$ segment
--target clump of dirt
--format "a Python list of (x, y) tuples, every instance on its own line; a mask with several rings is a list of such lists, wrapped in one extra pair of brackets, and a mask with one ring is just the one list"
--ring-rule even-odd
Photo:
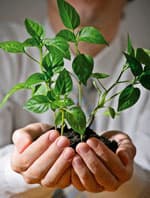
[[(107, 138), (101, 135), (96, 134), (92, 129), (88, 128), (87, 127), (85, 134), (83, 136), (82, 141), (85, 142), (90, 138), (93, 137), (97, 138), (101, 141), (110, 149), (115, 153), (118, 147), (118, 145), (116, 141), (114, 140), (110, 140)], [(67, 137), (70, 141), (70, 146), (75, 149), (77, 145), (77, 144), (81, 142), (80, 136), (81, 135), (77, 133), (72, 130), (73, 129), (64, 128), (64, 132), (63, 135)], [(60, 129), (56, 129), (59, 131), (60, 133)]]

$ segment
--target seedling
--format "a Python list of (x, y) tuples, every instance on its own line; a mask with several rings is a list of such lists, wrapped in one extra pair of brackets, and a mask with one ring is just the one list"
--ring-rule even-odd
[[(58, 9), (62, 21), (66, 29), (62, 29), (54, 38), (45, 38), (45, 31), (42, 25), (30, 19), (25, 19), (25, 27), (30, 36), (24, 42), (14, 41), (6, 41), (0, 43), (0, 48), (11, 53), (23, 53), (38, 64), (40, 69), (38, 73), (34, 73), (24, 82), (20, 82), (11, 89), (1, 102), (0, 107), (2, 107), (7, 101), (11, 95), (20, 90), (27, 89), (31, 89), (31, 96), (25, 104), (24, 108), (35, 113), (43, 113), (49, 110), (54, 111), (55, 124), (55, 128), (60, 128), (61, 134), (62, 135), (69, 133), (71, 129), (80, 136), (80, 141), (85, 140), (86, 133), (89, 134), (90, 128), (95, 118), (96, 112), (103, 108), (105, 116), (109, 116), (113, 119), (120, 114), (120, 112), (134, 105), (138, 100), (140, 96), (140, 90), (138, 85), (140, 84), (146, 89), (150, 90), (150, 50), (140, 48), (134, 49), (131, 41), (128, 35), (128, 45), (127, 50), (123, 53), (126, 59), (126, 61), (122, 68), (118, 77), (110, 87), (105, 87), (103, 84), (103, 78), (111, 78), (108, 74), (102, 73), (93, 73), (94, 61), (92, 56), (81, 53), (78, 46), (80, 42), (85, 42), (100, 45), (108, 45), (108, 43), (100, 32), (94, 27), (84, 27), (80, 28), (80, 17), (76, 10), (65, 0), (57, 0)], [(83, 109), (82, 104), (84, 97), (82, 91), (89, 80), (92, 80), (93, 85), (98, 93), (97, 104), (91, 112), (89, 117), (86, 116)], [(29, 53), (27, 48), (34, 47), (38, 49), (40, 54), (38, 60)], [(124, 88), (118, 92), (111, 95), (111, 90), (120, 84), (124, 84)], [(131, 80), (122, 80), (122, 77), (129, 69), (133, 76)], [(75, 51), (74, 57), (71, 61), (70, 46), (70, 42), (74, 44)], [(109, 102), (117, 97), (118, 99), (118, 106), (116, 107), (109, 106)], [(78, 96), (77, 98), (71, 98), (71, 93), (77, 84)], [(66, 59), (70, 60), (72, 67), (72, 73), (64, 63), (65, 58)]]

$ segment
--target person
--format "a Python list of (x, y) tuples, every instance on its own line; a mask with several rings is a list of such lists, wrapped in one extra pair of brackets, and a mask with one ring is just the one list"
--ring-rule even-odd
[[(16, 93), (8, 102), (4, 108), (0, 110), (0, 163), (4, 165), (0, 167), (0, 174), (1, 178), (0, 183), (0, 197), (4, 198), (11, 197), (49, 197), (50, 195), (54, 197), (62, 197), (66, 195), (71, 198), (79, 196), (90, 197), (111, 197), (136, 198), (140, 197), (149, 198), (150, 172), (150, 168), (149, 163), (150, 159), (150, 155), (148, 151), (149, 145), (149, 126), (150, 114), (149, 112), (150, 94), (143, 89), (143, 99), (138, 102), (137, 106), (127, 111), (114, 120), (101, 116), (99, 111), (96, 117), (96, 120), (92, 127), (97, 133), (101, 132), (106, 136), (117, 141), (119, 146), (115, 154), (108, 149), (103, 143), (99, 142), (94, 138), (89, 139), (86, 143), (81, 143), (76, 147), (76, 152), (69, 146), (69, 142), (67, 138), (59, 135), (56, 130), (50, 130), (51, 126), (45, 123), (53, 124), (53, 114), (48, 112), (42, 115), (36, 115), (23, 110), (22, 106), (28, 97), (29, 93), (25, 91)], [(110, 0), (105, 1), (103, 0), (87, 1), (83, 0), (78, 1), (68, 0), (79, 12), (81, 19), (81, 26), (90, 25), (94, 26), (101, 30), (106, 39), (110, 44), (110, 48), (104, 48), (104, 46), (90, 45), (86, 46), (81, 44), (80, 49), (83, 52), (95, 56), (95, 70), (112, 74), (111, 81), (104, 81), (106, 87), (113, 82), (117, 75), (124, 60), (122, 56), (122, 52), (125, 48), (125, 39), (120, 24), (126, 0), (116, 0), (115, 4)], [(25, 80), (26, 76), (34, 72), (38, 71), (37, 65), (21, 54), (17, 55), (7, 54), (1, 51), (0, 56), (1, 77), (0, 78), (0, 98), (2, 98), (10, 88), (17, 83)], [(55, 0), (48, 0), (48, 13), (49, 21), (45, 24), (48, 36), (54, 36), (54, 32), (58, 32), (63, 26), (59, 17)], [(9, 26), (0, 28), (0, 38), (4, 40), (22, 40), (26, 38), (26, 34), (21, 27), (15, 24), (9, 24)], [(84, 104), (87, 113), (97, 98), (95, 91), (90, 84), (86, 91), (87, 98)], [(64, 189), (64, 194), (57, 194), (55, 189)], [(38, 55), (33, 49), (33, 56)], [(137, 149), (137, 153), (135, 158), (135, 145)], [(11, 144), (11, 138), (12, 136), (13, 144)], [(88, 96), (90, 92), (90, 99)]]

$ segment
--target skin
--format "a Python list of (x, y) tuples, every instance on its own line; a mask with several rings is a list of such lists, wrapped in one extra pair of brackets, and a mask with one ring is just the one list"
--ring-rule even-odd
[(72, 184), (80, 191), (96, 192), (100, 192), (105, 190), (110, 191), (115, 191), (123, 183), (131, 178), (133, 170), (133, 161), (135, 154), (135, 148), (132, 142), (128, 136), (122, 132), (112, 131), (104, 133), (107, 137), (115, 139), (120, 144), (115, 154), (111, 151), (101, 142), (95, 138), (91, 138), (85, 143), (78, 144), (75, 152), (69, 145), (69, 140), (63, 136), (59, 136), (58, 132), (54, 130), (48, 130), (51, 126), (40, 123), (35, 123), (27, 126), (14, 132), (13, 136), (13, 140), (15, 147), (11, 162), (12, 169), (22, 175), (27, 183), (31, 184), (38, 183), (45, 187), (56, 188), (64, 188)]
[[(114, 4), (114, 1), (112, 0), (82, 0), (79, 1), (71, 0), (66, 1), (71, 4), (75, 7), (78, 12), (80, 16), (80, 27), (85, 26), (93, 26), (100, 30), (108, 42), (110, 42), (115, 38), (118, 28), (123, 12), (123, 8), (125, 7), (126, 1), (127, 0), (116, 0)], [(58, 32), (59, 30), (64, 28), (64, 25), (63, 25), (59, 16), (57, 7), (56, 0), (48, 0), (48, 12), (49, 20), (55, 32)], [(81, 43), (79, 47), (80, 51), (88, 54), (94, 56), (102, 50), (105, 46), (106, 45), (101, 45)], [(74, 49), (72, 46), (72, 50), (74, 54)]]
[[(14, 132), (13, 139), (15, 150), (12, 156), (11, 165), (13, 170), (21, 174), (24, 178), (26, 182), (30, 184), (35, 183), (39, 183), (43, 186), (53, 188), (64, 188), (72, 184), (81, 191), (95, 192), (110, 191), (114, 191), (118, 189), (118, 187), (131, 178), (133, 171), (133, 162), (136, 150), (131, 140), (125, 133), (117, 131), (108, 131), (103, 134), (108, 137), (115, 140), (120, 144), (115, 154), (111, 151), (101, 142), (94, 138), (89, 139), (86, 143), (79, 143), (75, 152), (69, 145), (69, 140), (65, 137), (60, 137), (57, 131), (49, 130), (50, 126), (42, 123), (36, 123), (27, 126)], [(68, 0), (78, 11), (81, 17), (81, 27), (85, 25), (89, 25), (97, 27), (103, 34), (108, 41), (112, 41), (116, 34), (126, 0), (116, 0), (114, 5), (114, 0), (79, 0), (81, 1)], [(64, 27), (63, 26), (58, 15), (56, 4), (56, 0), (48, 0), (48, 12), (49, 20), (55, 32), (57, 32)], [(100, 52), (105, 47), (103, 46), (99, 47), (95, 45), (91, 45), (87, 47), (81, 45), (80, 50), (93, 56)], [(74, 52), (73, 47), (72, 50)]]

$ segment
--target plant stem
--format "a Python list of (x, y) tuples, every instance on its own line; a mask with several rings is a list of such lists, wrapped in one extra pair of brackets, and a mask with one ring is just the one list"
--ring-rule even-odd
[(122, 83), (131, 82), (127, 80), (125, 81), (119, 81), (123, 74), (128, 68), (127, 64), (126, 66), (125, 64), (119, 75), (117, 79), (110, 87), (111, 88), (106, 89), (100, 81), (98, 81), (101, 86), (105, 91), (101, 97), (101, 101), (100, 99), (97, 105), (91, 113), (88, 124), (88, 127), (90, 127), (94, 120), (95, 116), (96, 113), (99, 109), (104, 107), (105, 103), (111, 100), (115, 97), (121, 93), (119, 92), (113, 95), (109, 98), (106, 101), (106, 97), (108, 93), (109, 93), (111, 89), (115, 87), (117, 84)]
[(40, 64), (40, 62), (33, 57), (25, 51), (25, 54), (31, 59), (37, 63)]
[(118, 81), (118, 84), (125, 83), (131, 82), (128, 80), (124, 80), (126, 81)]
[[(94, 120), (96, 112), (100, 109), (99, 105), (98, 104), (91, 113), (88, 123), (87, 127), (89, 127), (89, 129), (92, 124)], [(101, 106), (101, 108), (102, 108), (102, 107)]]
[(107, 93), (114, 87), (118, 84), (120, 79), (127, 68), (126, 65), (125, 65), (121, 71), (116, 81), (115, 80), (115, 84), (114, 82), (110, 87), (110, 88), (107, 89)]
[(105, 103), (109, 102), (110, 101), (115, 97), (119, 95), (121, 92), (121, 91), (113, 95), (109, 98), (107, 99)]
[(39, 48), (40, 54), (40, 67), (41, 71), (43, 71), (42, 64), (43, 57), (43, 53), (42, 48)]
[(106, 91), (107, 91), (107, 90), (100, 81), (99, 79), (98, 82), (102, 88)]
[(88, 127), (90, 127), (94, 120), (96, 112), (101, 108), (103, 108), (106, 101), (106, 97), (107, 93), (106, 90), (101, 96), (101, 101), (99, 98), (98, 102), (96, 106), (91, 113), (89, 121)]
[(80, 137), (81, 143), (83, 140), (83, 135), (81, 133)]
[[(75, 48), (75, 53), (76, 55), (80, 54), (80, 52), (78, 48), (78, 41), (79, 43), (78, 38), (76, 35)], [(75, 32), (73, 30), (73, 32), (75, 36)]]
[(80, 81), (78, 84), (78, 91), (79, 89), (78, 94), (78, 105), (81, 106), (82, 100), (82, 89)]
[(64, 130), (64, 110), (62, 110), (62, 119), (61, 132), (61, 136), (63, 136)]
[[(78, 105), (81, 106), (82, 102), (82, 90), (81, 81), (80, 83), (77, 79), (78, 85)], [(79, 53), (80, 55), (80, 52), (78, 48), (78, 40), (76, 37), (75, 47), (75, 51), (76, 57)]]
[(95, 80), (93, 80), (92, 84), (93, 82), (93, 85), (99, 94), (99, 96), (100, 96), (102, 92), (98, 86)]
[(78, 84), (78, 79), (77, 78), (72, 72), (68, 71), (70, 74), (77, 82)]

